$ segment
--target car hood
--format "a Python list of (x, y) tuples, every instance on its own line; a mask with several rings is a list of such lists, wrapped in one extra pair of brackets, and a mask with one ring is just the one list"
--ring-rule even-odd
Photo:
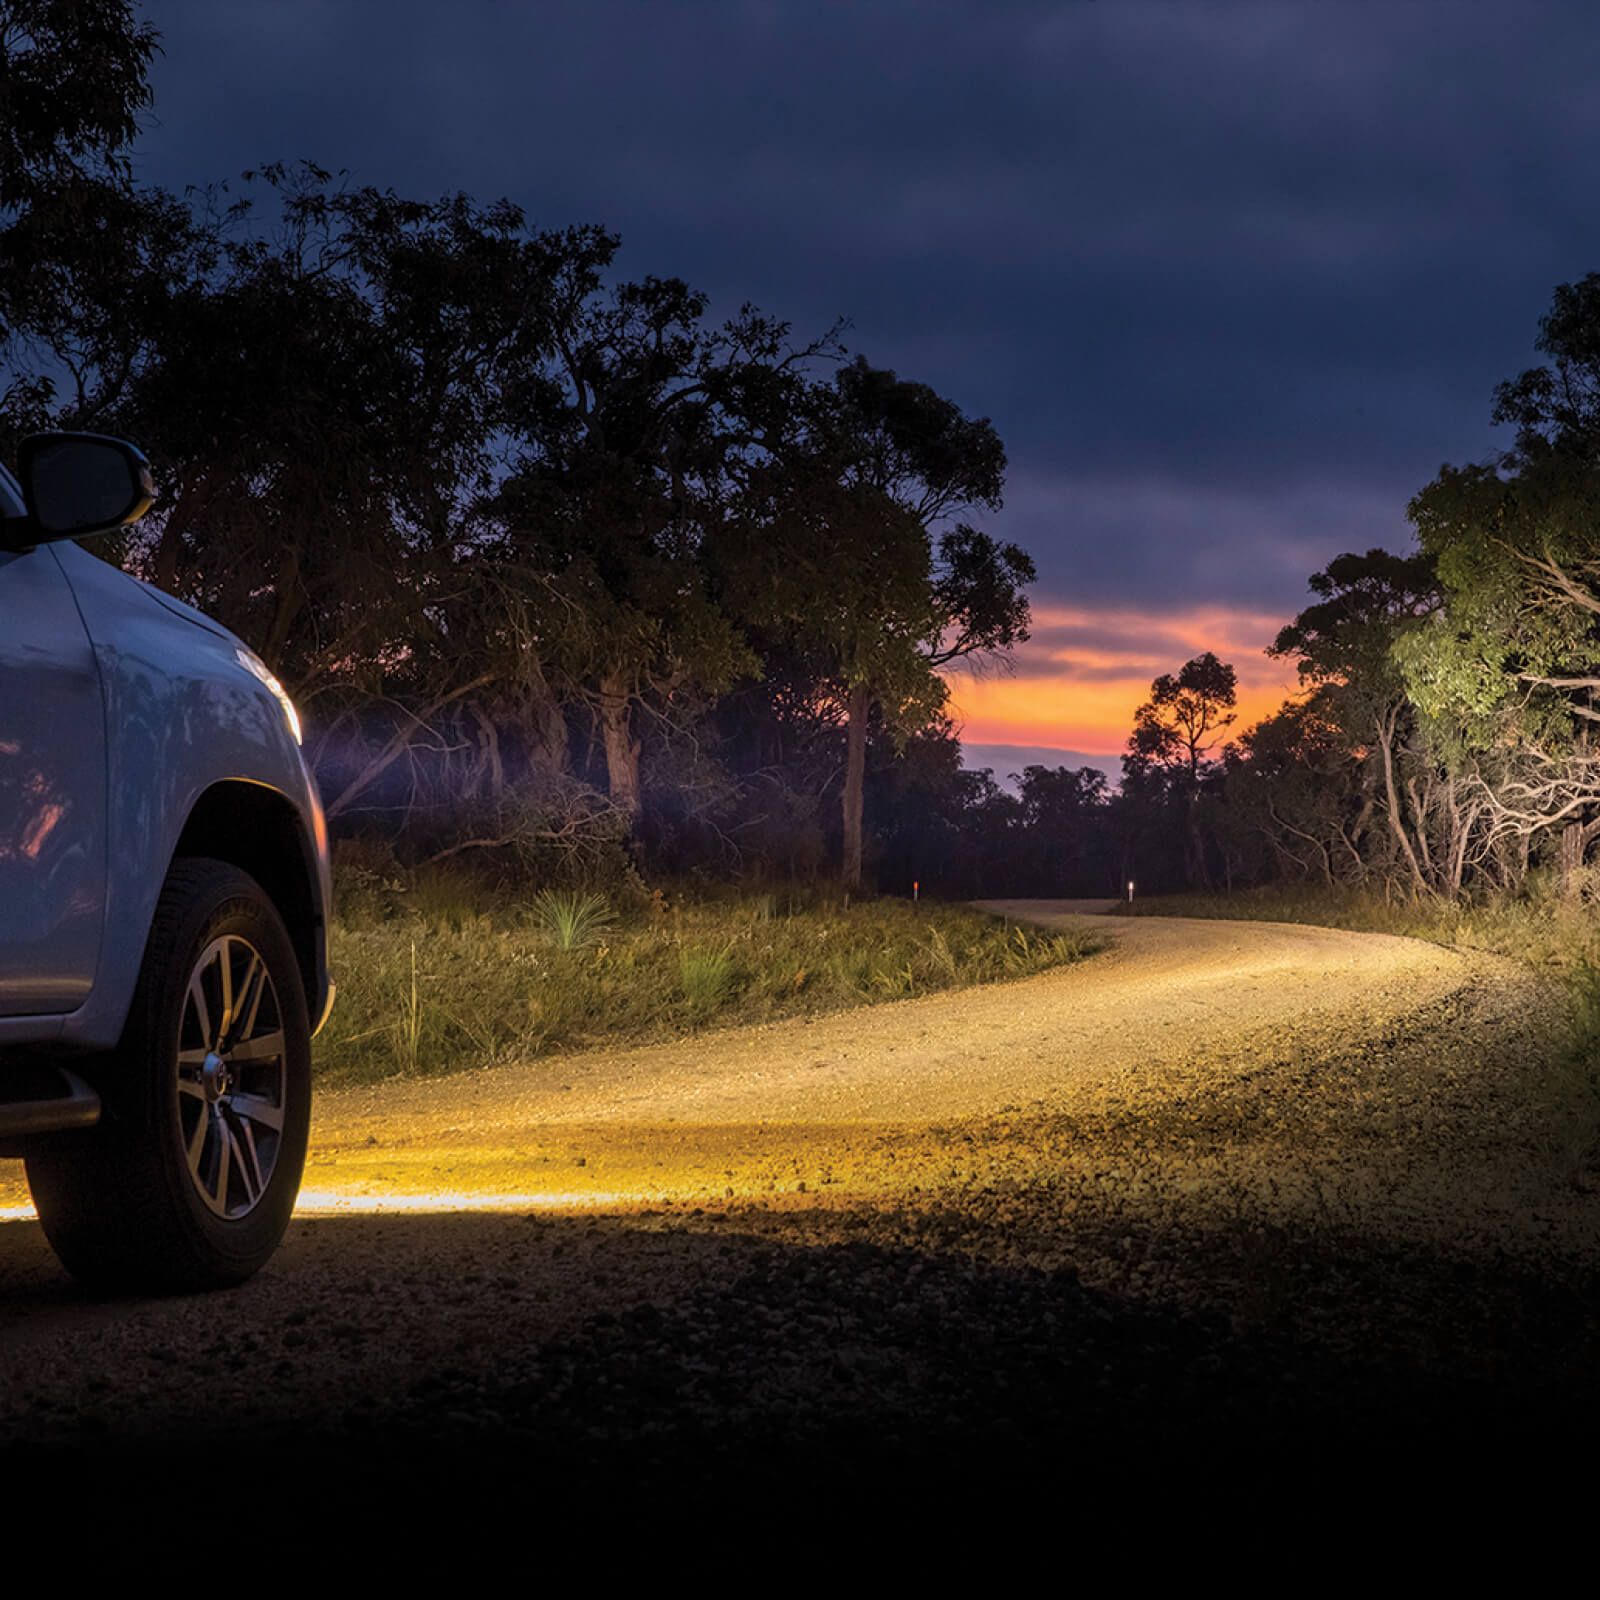
[(175, 615), (227, 641), (238, 644), (237, 638), (233, 633), (198, 609), (142, 580), (124, 574), (150, 599)]

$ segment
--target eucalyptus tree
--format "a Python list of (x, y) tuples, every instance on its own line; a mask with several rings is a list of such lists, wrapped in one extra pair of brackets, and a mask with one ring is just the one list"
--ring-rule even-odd
[(4, 0), (0, 5), (0, 209), (10, 211), (97, 181), (123, 185), (128, 178), (128, 150), (138, 130), (140, 114), (151, 104), (148, 70), (159, 43), (154, 26), (138, 19), (132, 0)]
[(1343, 553), (1309, 581), (1317, 600), (1280, 631), (1269, 653), (1296, 661), (1301, 683), (1315, 692), (1323, 714), (1344, 731), (1352, 747), (1369, 753), (1389, 837), (1406, 879), (1417, 892), (1433, 887), (1435, 877), (1426, 825), (1429, 808), (1424, 792), (1436, 765), (1419, 743), (1413, 705), (1394, 651), (1399, 636), (1439, 608), (1440, 593), (1432, 559), (1426, 555), (1401, 556), (1375, 548), (1363, 554)]
[(1446, 468), (1413, 501), (1410, 512), (1422, 549), (1437, 565), (1444, 604), (1433, 625), (1408, 633), (1397, 652), (1409, 691), (1432, 727), (1477, 770), (1496, 833), (1527, 842), (1558, 828), (1563, 874), (1581, 863), (1600, 826), (1600, 533), (1600, 275), (1558, 286), (1541, 324), (1536, 346), (1549, 360), (1496, 388), (1494, 420), (1516, 428), (1513, 444), (1494, 462)]
[(1005, 460), (1003, 445), (988, 419), (973, 419), (932, 389), (857, 358), (807, 392), (783, 453), (767, 480), (769, 507), (757, 524), (770, 531), (775, 559), (768, 567), (768, 604), (788, 637), (815, 656), (837, 696), (846, 744), (841, 796), (842, 880), (847, 890), (859, 887), (864, 869), (863, 801), (869, 728), (875, 718), (897, 742), (933, 723), (948, 698), (939, 670), (959, 661), (1001, 654), (1026, 639), (1029, 613), (1024, 588), (1036, 574), (1027, 553), (955, 519), (964, 511), (1000, 506)]
[(158, 36), (126, 0), (4, 0), (0, 5), (0, 353), (6, 364), (0, 395), (0, 438), (6, 444), (65, 415), (89, 421), (125, 366), (138, 358), (150, 291), (188, 246), (186, 209), (170, 201), (148, 205), (130, 183), (129, 149), (151, 97), (148, 75)]
[(1432, 624), (1401, 639), (1396, 652), (1410, 695), (1443, 746), (1476, 774), (1497, 835), (1534, 841), (1553, 828), (1560, 831), (1560, 862), (1565, 874), (1580, 865), (1600, 826), (1600, 564), (1600, 471), (1565, 450), (1529, 459), (1508, 476), (1492, 467), (1445, 469), (1412, 505), (1422, 548), (1436, 559), (1445, 602)]
[(1234, 667), (1207, 651), (1185, 663), (1176, 674), (1162, 674), (1153, 681), (1149, 698), (1137, 710), (1123, 762), (1124, 787), (1129, 810), (1180, 811), (1185, 842), (1184, 875), (1190, 885), (1206, 881), (1207, 869), (1197, 816), (1202, 783), (1215, 769), (1213, 754), (1236, 719), (1237, 675)]
[(314, 748), (334, 815), (368, 801), (398, 765), (413, 795), (424, 764), (438, 787), (453, 754), (472, 746), (484, 771), (501, 771), (501, 738), (486, 709), (547, 723), (554, 715), (525, 594), (493, 565), (482, 503), (500, 477), (509, 419), (543, 383), (559, 295), (592, 290), (616, 243), (600, 229), (538, 232), (508, 203), (479, 206), (461, 194), (420, 202), (370, 188), (348, 188), (306, 164), (262, 169), (216, 221), (214, 266), (177, 287), (151, 318), (152, 350), (106, 410), (104, 419), (145, 442), (156, 462), (163, 496), (135, 561), (149, 578), (223, 619), (265, 656), (309, 709)]
[(636, 830), (645, 799), (640, 757), (648, 731), (681, 732), (708, 702), (760, 669), (747, 637), (747, 608), (733, 588), (742, 563), (730, 556), (729, 524), (738, 514), (739, 484), (770, 451), (772, 432), (783, 429), (794, 378), (828, 343), (794, 346), (788, 327), (748, 307), (721, 325), (708, 320), (706, 297), (679, 280), (650, 277), (600, 292), (592, 287), (558, 304), (547, 381), (510, 425), (516, 438), (514, 467), (492, 499), (503, 558), (535, 587), (558, 624), (551, 660), (561, 684), (595, 729), (611, 801)]
[(1212, 817), (1224, 846), (1239, 860), (1242, 876), (1259, 880), (1275, 877), (1319, 881), (1326, 885), (1363, 883), (1369, 874), (1369, 838), (1375, 801), (1364, 758), (1337, 719), (1331, 695), (1318, 688), (1306, 700), (1290, 701), (1248, 730), (1223, 752), (1221, 786)]
[(1590, 272), (1575, 283), (1557, 285), (1549, 308), (1541, 318), (1534, 347), (1549, 360), (1497, 385), (1494, 396), (1493, 421), (1515, 428), (1514, 442), (1501, 461), (1511, 470), (1556, 452), (1593, 466), (1600, 466), (1600, 273)]
[(214, 275), (223, 251), (215, 217), (163, 191), (91, 182), (78, 186), (68, 200), (58, 195), (22, 209), (0, 237), (0, 312), (9, 334), (3, 345), (6, 375), (0, 425), (12, 437), (54, 425), (101, 429), (117, 426), (130, 392), (159, 360), (163, 344), (177, 328), (181, 306)]
[(1177, 674), (1161, 674), (1152, 683), (1150, 697), (1137, 709), (1127, 757), (1128, 763), (1162, 769), (1177, 776), (1189, 789), (1196, 787), (1224, 733), (1236, 720), (1237, 672), (1209, 650), (1185, 663)]

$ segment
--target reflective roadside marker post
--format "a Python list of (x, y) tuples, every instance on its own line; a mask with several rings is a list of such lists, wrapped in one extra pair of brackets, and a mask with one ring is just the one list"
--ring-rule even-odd
[(1131, 905), (1134, 899), (1135, 889), (1135, 882), (1132, 880), (1128, 880), (1126, 886), (1126, 901)]
[(919, 897), (920, 885), (919, 880), (913, 880), (913, 900), (916, 905), (919, 901)]

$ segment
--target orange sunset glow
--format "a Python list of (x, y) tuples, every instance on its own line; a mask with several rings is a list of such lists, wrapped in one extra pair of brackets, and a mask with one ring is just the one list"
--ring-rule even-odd
[(1014, 673), (989, 676), (950, 674), (951, 703), (965, 743), (1051, 747), (1115, 756), (1125, 746), (1137, 707), (1148, 697), (1151, 681), (1161, 673), (1175, 671), (1188, 659), (1210, 648), (1236, 668), (1239, 680), (1238, 733), (1274, 710), (1298, 688), (1293, 664), (1263, 654), (1285, 620), (1281, 616), (1209, 606), (1175, 614), (1065, 607), (1046, 603), (1035, 607), (1031, 640), (1016, 653)]

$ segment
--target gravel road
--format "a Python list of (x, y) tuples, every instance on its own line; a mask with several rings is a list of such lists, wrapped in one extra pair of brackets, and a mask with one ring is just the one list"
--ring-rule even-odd
[[(1289, 925), (1143, 918), (1098, 920), (1111, 947), (1082, 964), (1021, 981), (636, 1050), (580, 1053), (500, 1070), (323, 1095), (303, 1209), (281, 1254), (258, 1280), (226, 1296), (102, 1303), (81, 1297), (49, 1258), (11, 1164), (0, 1174), (0, 1447), (82, 1473), (140, 1454), (238, 1448), (344, 1463), (350, 1494), (382, 1496), (425, 1455), (487, 1504), (611, 1482), (617, 1472), (669, 1499), (714, 1469), (730, 1493), (776, 1470), (904, 1489), (981, 1472), (1061, 1476), (1318, 1443), (1325, 1462), (1379, 1433), (1440, 1442), (1588, 1425), (1600, 1362), (1600, 1192), (1592, 1115), (1559, 1051), (1560, 1006), (1524, 968), (1414, 941)], [(1030, 901), (989, 907), (1045, 926), (1082, 916), (1082, 904)]]

